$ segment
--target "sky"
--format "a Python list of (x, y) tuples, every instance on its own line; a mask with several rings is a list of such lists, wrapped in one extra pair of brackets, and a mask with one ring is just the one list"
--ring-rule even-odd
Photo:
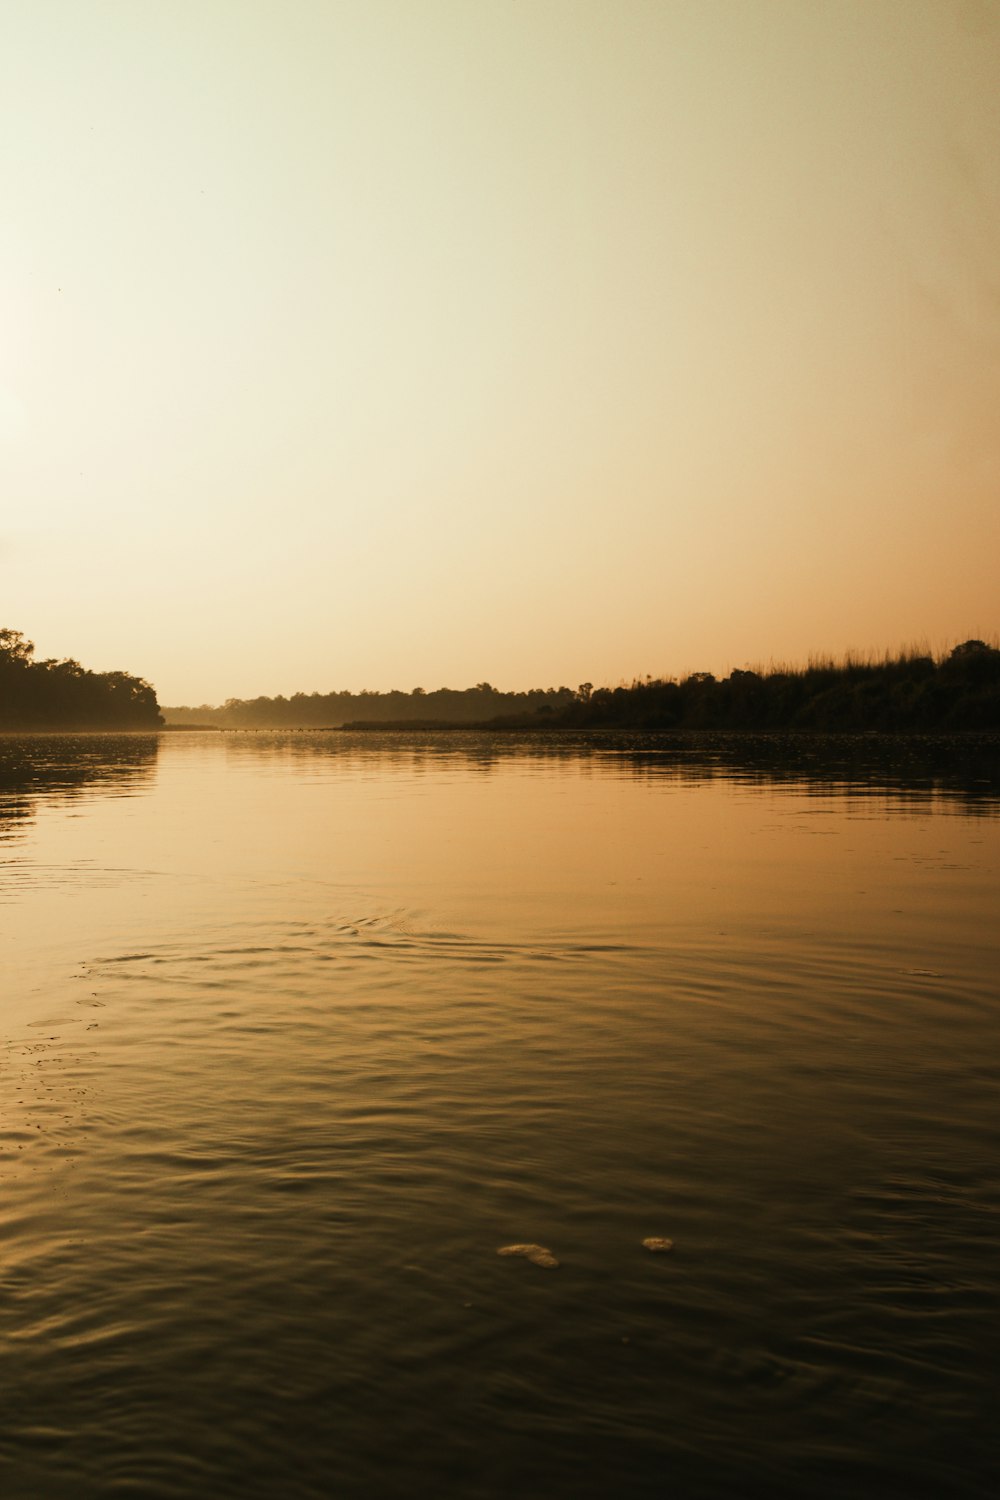
[(597, 684), (923, 642), (934, 650), (1000, 629), (1000, 0), (86, 0), (0, 0), (0, 624), (24, 631), (39, 654), (147, 677), (164, 705), (336, 689)]

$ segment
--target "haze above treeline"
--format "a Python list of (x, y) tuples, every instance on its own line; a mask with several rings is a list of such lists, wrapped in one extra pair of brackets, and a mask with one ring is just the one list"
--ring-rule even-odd
[(125, 671), (92, 672), (73, 659), (35, 661), (33, 643), (15, 629), (0, 628), (0, 730), (209, 728), (228, 729), (442, 729), (474, 726), (499, 730), (622, 729), (664, 730), (717, 729), (860, 731), (1000, 730), (1000, 648), (974, 638), (937, 657), (917, 648), (891, 655), (814, 660), (804, 667), (773, 665), (765, 669), (736, 669), (723, 679), (704, 671), (678, 678), (647, 678), (612, 687), (594, 687), (593, 683), (503, 692), (484, 680), (471, 688), (377, 692), (319, 692), (228, 700), (222, 706), (159, 707), (153, 685)]

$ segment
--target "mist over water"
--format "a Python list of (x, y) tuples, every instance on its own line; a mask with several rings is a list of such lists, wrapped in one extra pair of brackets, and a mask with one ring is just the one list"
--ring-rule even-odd
[[(916, 747), (887, 764), (867, 741), (684, 741), (405, 736), (196, 734), (8, 740), (0, 744), (0, 900), (6, 982), (0, 1033), (0, 1482), (10, 1499), (64, 1497), (582, 1496), (985, 1496), (995, 1493), (996, 1233), (1000, 1203), (997, 887), (1000, 815), (995, 752), (984, 742)], [(515, 1243), (549, 1248), (558, 1268), (496, 1252)], [(675, 1242), (665, 1255), (642, 1248), (651, 1236)]]

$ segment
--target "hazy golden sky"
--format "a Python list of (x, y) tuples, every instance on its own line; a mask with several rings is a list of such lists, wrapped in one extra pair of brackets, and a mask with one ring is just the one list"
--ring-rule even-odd
[(165, 704), (328, 688), (570, 685), (927, 639), (932, 647), (998, 630), (1000, 531), (1000, 0), (30, 0), (0, 0), (0, 623), (24, 630), (45, 654), (149, 676)]

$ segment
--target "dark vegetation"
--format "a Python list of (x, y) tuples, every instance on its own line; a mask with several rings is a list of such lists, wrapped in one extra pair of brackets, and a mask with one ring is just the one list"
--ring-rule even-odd
[(502, 692), (485, 682), (464, 690), (449, 689), (378, 692), (297, 693), (289, 697), (261, 697), (250, 700), (229, 699), (223, 707), (166, 708), (164, 712), (169, 726), (197, 725), (230, 728), (269, 728), (274, 727), (331, 728), (359, 719), (377, 724), (400, 723), (409, 728), (479, 724), (502, 715), (522, 714), (533, 721), (538, 714), (556, 714), (572, 706), (577, 696), (569, 687), (538, 689), (525, 692)]
[(801, 669), (736, 670), (723, 680), (699, 671), (679, 680), (647, 680), (612, 689), (580, 690), (574, 702), (557, 716), (560, 727), (719, 730), (881, 731), (923, 733), (944, 730), (1000, 730), (1000, 649), (970, 639), (940, 660), (915, 652), (880, 659), (813, 662)]
[(806, 668), (737, 669), (722, 679), (700, 671), (678, 679), (647, 679), (612, 688), (595, 688), (587, 682), (575, 690), (563, 687), (504, 694), (485, 682), (464, 691), (330, 693), (228, 701), (222, 708), (166, 708), (168, 725), (201, 724), (226, 728), (341, 727), (372, 729), (432, 729), (466, 727), (518, 730), (701, 730), (935, 733), (961, 730), (1000, 731), (1000, 649), (979, 640), (969, 640), (939, 659), (916, 649), (883, 658), (812, 661)]
[(131, 729), (157, 729), (162, 723), (154, 689), (146, 681), (121, 671), (94, 673), (73, 660), (34, 660), (34, 645), (16, 630), (0, 628), (0, 730)]

